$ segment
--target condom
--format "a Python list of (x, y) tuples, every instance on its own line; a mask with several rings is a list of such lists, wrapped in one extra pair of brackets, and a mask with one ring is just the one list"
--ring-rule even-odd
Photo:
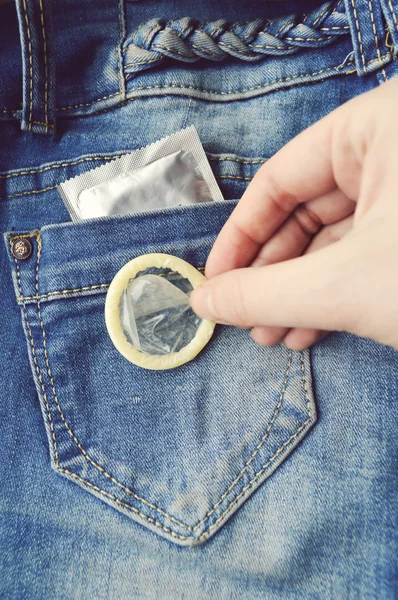
[(115, 276), (108, 290), (105, 306), (105, 320), (109, 335), (116, 349), (128, 360), (139, 367), (155, 370), (165, 370), (175, 368), (194, 359), (209, 341), (214, 331), (215, 323), (200, 318), (192, 311), (189, 298), (192, 291), (205, 281), (205, 277), (194, 267), (180, 258), (166, 254), (148, 254), (137, 257), (125, 265)]

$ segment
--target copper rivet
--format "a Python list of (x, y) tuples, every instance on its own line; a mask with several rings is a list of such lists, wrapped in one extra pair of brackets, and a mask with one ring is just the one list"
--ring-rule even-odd
[(24, 260), (30, 257), (33, 251), (33, 246), (29, 239), (25, 238), (19, 238), (21, 239), (14, 240), (11, 247), (11, 250), (14, 257), (19, 260)]

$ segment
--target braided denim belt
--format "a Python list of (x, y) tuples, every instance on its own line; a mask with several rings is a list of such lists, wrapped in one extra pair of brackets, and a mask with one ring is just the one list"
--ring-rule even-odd
[(206, 24), (187, 17), (174, 20), (153, 19), (141, 24), (126, 41), (125, 54), (125, 66), (128, 73), (138, 72), (159, 65), (167, 58), (188, 63), (193, 63), (201, 59), (220, 61), (232, 57), (251, 62), (263, 60), (265, 56), (280, 56), (293, 54), (304, 48), (322, 47), (333, 43), (338, 36), (349, 35), (350, 27), (342, 0), (338, 2), (328, 2), (306, 15), (291, 15), (274, 19), (262, 19), (232, 24), (223, 18)]

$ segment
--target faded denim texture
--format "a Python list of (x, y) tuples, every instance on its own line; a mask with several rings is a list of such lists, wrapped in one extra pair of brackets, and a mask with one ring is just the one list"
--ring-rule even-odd
[[(380, 84), (397, 73), (397, 0), (349, 0), (321, 5), (311, 2), (284, 4), (284, 9), (261, 2), (217, 4), (208, 2), (96, 2), (20, 1), (0, 6), (0, 217), (5, 243), (0, 254), (1, 282), (0, 364), (3, 375), (1, 390), (0, 596), (8, 599), (245, 598), (395, 598), (397, 575), (397, 432), (398, 359), (394, 350), (347, 334), (333, 334), (309, 351), (293, 353), (281, 346), (266, 349), (256, 346), (245, 331), (221, 326), (198, 358), (170, 372), (147, 372), (129, 363), (115, 350), (107, 334), (103, 315), (106, 290), (117, 271), (130, 259), (148, 252), (168, 252), (202, 268), (215, 237), (259, 166), (295, 135), (349, 99)], [(55, 186), (62, 181), (194, 123), (226, 201), (72, 223)], [(9, 245), (18, 236), (30, 238), (34, 251), (26, 261), (14, 260)]]

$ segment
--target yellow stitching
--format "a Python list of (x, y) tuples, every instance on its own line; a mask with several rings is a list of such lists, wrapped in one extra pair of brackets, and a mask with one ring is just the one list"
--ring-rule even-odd
[[(55, 458), (55, 464), (57, 467), (59, 458), (58, 455), (55, 430), (51, 414), (47, 396), (45, 388), (40, 369), (39, 367), (35, 350), (34, 341), (27, 313), (26, 305), (23, 305), (24, 318), (27, 328), (30, 341), (31, 351), (33, 360), (42, 391), (46, 407), (47, 416), (50, 426), (53, 443), (54, 454)], [(17, 284), (21, 295), (22, 293), (22, 289), (19, 265), (17, 260), (14, 256), (14, 261), (16, 266)], [(18, 236), (9, 236), (10, 248), (11, 249), (13, 240), (28, 236), (16, 235)], [(30, 235), (29, 237), (38, 237), (39, 232)]]
[(285, 448), (287, 446), (294, 440), (305, 427), (310, 423), (311, 419), (309, 418), (297, 429), (296, 433), (291, 436), (277, 451), (268, 461), (262, 468), (253, 478), (242, 490), (238, 496), (231, 502), (227, 508), (213, 524), (204, 532), (201, 535), (198, 539), (202, 540), (209, 536), (212, 529), (213, 529), (223, 520), (227, 513), (231, 511), (234, 506), (246, 492), (256, 481), (263, 473), (266, 469)]
[[(67, 422), (59, 403), (52, 374), (50, 369), (45, 329), (40, 310), (40, 299), (37, 303), (38, 317), (42, 332), (43, 348), (45, 361), (47, 368), (47, 373), (51, 386), (54, 398), (58, 411), (65, 426), (70, 436), (78, 447), (87, 461), (111, 481), (137, 500), (142, 502), (151, 508), (157, 511), (167, 517), (172, 521), (181, 526), (190, 530), (190, 527), (180, 521), (167, 513), (155, 505), (142, 498), (125, 486), (119, 482), (102, 467), (92, 459), (83, 447)], [(38, 257), (36, 267), (36, 291), (38, 297), (39, 295), (38, 271), (41, 253), (41, 239), (39, 231), (38, 238)]]
[(278, 402), (268, 426), (263, 436), (243, 468), (235, 479), (223, 494), (219, 500), (205, 516), (205, 517), (193, 527), (193, 531), (196, 531), (214, 512), (241, 479), (265, 442), (273, 426), (281, 408), (286, 390), (289, 377), (293, 354), (290, 350), (289, 355), (288, 363), (282, 388)]
[(36, 124), (45, 126), (46, 128), (50, 128), (55, 130), (55, 127), (54, 126), (47, 123), (36, 121), (32, 121), (33, 124)]
[(39, 169), (35, 169), (14, 173), (4, 175), (0, 175), (0, 179), (6, 179), (25, 175), (42, 173), (43, 172), (64, 167), (74, 166), (81, 163), (89, 161), (112, 160), (122, 157), (125, 154), (119, 154), (121, 155), (87, 157), (74, 161), (53, 165)]
[[(142, 86), (134, 88), (131, 92), (135, 92), (138, 90), (161, 89), (177, 88), (188, 89), (192, 89), (198, 91), (216, 95), (229, 95), (261, 89), (274, 83), (293, 80), (302, 77), (309, 77), (321, 74), (321, 73), (342, 68), (342, 64), (336, 66), (325, 68), (312, 73), (302, 73), (289, 77), (280, 78), (272, 80), (260, 85), (231, 91), (215, 91), (188, 85), (178, 84), (173, 84), (158, 86), (154, 85), (148, 86)], [(355, 63), (349, 62), (345, 65), (352, 65)], [(346, 71), (345, 74), (349, 74)]]
[[(44, 294), (37, 296), (21, 296), (17, 298), (17, 301), (21, 301), (32, 300), (40, 299), (55, 295), (64, 295), (80, 291), (84, 291), (106, 287), (106, 288), (110, 286), (110, 282), (105, 284), (99, 284), (91, 286), (87, 286), (79, 288), (69, 289), (56, 291)], [(27, 236), (22, 236), (25, 237)]]
[(368, 4), (370, 12), (371, 18), (372, 27), (378, 59), (382, 68), (382, 73), (384, 77), (385, 81), (387, 81), (387, 76), (381, 59), (381, 55), (378, 41), (377, 32), (374, 19), (372, 0), (368, 0)]
[(324, 14), (328, 11), (329, 7), (329, 6), (325, 8), (325, 9), (318, 17), (313, 23), (313, 27), (318, 23)]
[[(103, 283), (105, 284), (100, 284), (78, 288), (54, 291), (46, 294), (31, 296), (21, 296), (17, 298), (17, 301), (23, 301), (36, 299), (40, 299), (55, 295), (64, 295), (76, 292), (83, 291), (105, 287), (109, 287), (111, 283)], [(13, 236), (13, 239), (23, 238), (30, 237), (26, 235), (21, 235), (19, 236)], [(202, 266), (200, 267), (196, 267), (197, 270), (202, 271), (206, 267)], [(178, 271), (171, 271), (168, 275), (178, 274)]]
[(363, 52), (363, 48), (361, 34), (360, 32), (358, 20), (356, 8), (354, 0), (351, 0), (351, 4), (353, 9), (354, 18), (357, 32), (358, 42), (359, 40), (360, 52), (364, 70), (364, 73), (367, 73), (366, 69), (365, 60)]
[(57, 188), (57, 185), (53, 185), (55, 186), (49, 186), (49, 187), (37, 190), (33, 190), (25, 192), (23, 192), (7, 196), (7, 198), (11, 199), (12, 198), (19, 197), (32, 194), (39, 194)]
[(391, 1), (392, 0), (388, 0), (388, 4), (393, 17), (394, 22), (397, 30), (398, 32), (398, 24), (394, 9), (393, 8)]
[[(289, 24), (285, 22), (283, 22), (275, 34), (275, 37), (278, 37), (278, 35), (282, 30), (283, 29)], [(258, 33), (262, 33), (264, 32), (260, 32)]]
[(293, 38), (287, 37), (283, 38), (284, 40), (293, 41), (326, 41), (331, 39), (333, 37), (331, 36), (324, 36), (326, 37), (316, 38), (305, 38), (297, 37)]
[(120, 500), (115, 496), (105, 491), (82, 478), (78, 475), (68, 470), (69, 469), (58, 468), (58, 472), (66, 473), (82, 482), (91, 488), (95, 490), (105, 496), (113, 500), (118, 504), (132, 511), (137, 514), (143, 518), (147, 521), (155, 525), (171, 535), (176, 538), (183, 540), (192, 539), (196, 539), (191, 536), (184, 536), (176, 534), (174, 531), (165, 526), (161, 523), (147, 516), (136, 508)]
[(41, 17), (42, 32), (43, 38), (44, 65), (45, 75), (45, 122), (47, 132), (48, 130), (48, 75), (47, 52), (47, 44), (45, 31), (43, 7), (42, 0), (39, 0)]
[(30, 101), (29, 124), (29, 129), (31, 129), (31, 125), (33, 113), (33, 63), (32, 48), (30, 28), (28, 15), (27, 11), (26, 0), (23, 0), (23, 4), (25, 15), (25, 19), (27, 27), (28, 46), (29, 54), (29, 69), (30, 83), (29, 81), (30, 91), (29, 93), (30, 97)]
[(348, 24), (347, 26), (337, 27), (339, 26), (325, 27), (320, 28), (321, 31), (341, 30), (348, 30), (349, 28)]
[(5, 113), (12, 113), (17, 112), (21, 109), (19, 108), (17, 109), (0, 109), (0, 112)]
[(120, 95), (120, 94), (119, 90), (118, 92), (99, 98), (93, 101), (87, 103), (83, 103), (75, 105), (56, 108), (60, 111), (64, 110), (68, 110), (82, 107), (86, 107), (94, 104), (98, 102), (109, 98), (112, 97)]
[(10, 240), (15, 241), (13, 240), (20, 239), (24, 239), (28, 237), (30, 238), (31, 237), (37, 238), (39, 232), (37, 231), (29, 234), (15, 234), (17, 235), (10, 234)]

